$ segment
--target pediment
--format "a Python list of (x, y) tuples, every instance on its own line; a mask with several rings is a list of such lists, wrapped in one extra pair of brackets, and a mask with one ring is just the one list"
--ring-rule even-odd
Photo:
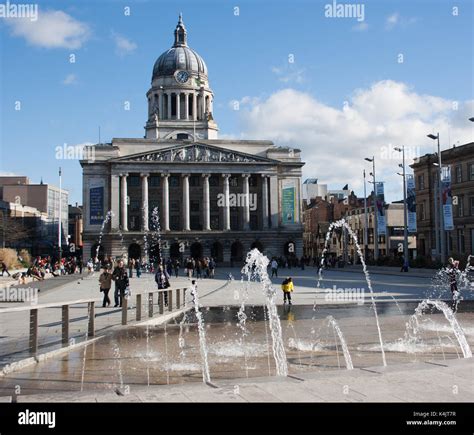
[(192, 144), (180, 145), (167, 148), (134, 154), (112, 159), (111, 162), (149, 162), (206, 163), (278, 163), (276, 160), (270, 159), (241, 152), (201, 143), (194, 143)]

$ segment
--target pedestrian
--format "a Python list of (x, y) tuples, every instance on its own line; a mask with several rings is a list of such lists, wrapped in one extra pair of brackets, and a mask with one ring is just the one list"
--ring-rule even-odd
[(449, 278), (450, 284), (450, 288), (452, 295), (452, 304), (451, 308), (454, 313), (456, 313), (459, 302), (459, 298), (460, 294), (458, 290), (457, 281), (457, 276), (459, 272), (459, 261), (455, 260), (451, 257), (448, 261), (448, 266), (447, 270)]
[(173, 262), (173, 267), (176, 279), (178, 277), (179, 273), (179, 271), (180, 263), (178, 259), (175, 259)]
[(3, 260), (1, 263), (2, 275), (3, 278), (5, 271), (9, 277), (11, 276), (8, 270), (6, 263)]
[(137, 278), (140, 278), (141, 276), (141, 263), (138, 259), (135, 263), (136, 274)]
[(109, 307), (111, 302), (109, 297), (108, 294), (111, 288), (112, 276), (109, 269), (105, 268), (102, 274), (101, 274), (99, 278), (100, 288), (100, 292), (103, 292), (103, 302), (102, 307)]
[(133, 276), (133, 271), (135, 263), (135, 260), (132, 258), (130, 258), (128, 263), (129, 271), (129, 277), (132, 278)]
[(216, 265), (215, 261), (213, 257), (211, 257), (209, 261), (209, 276), (210, 278), (214, 278), (215, 276), (215, 271)]
[(129, 285), (129, 280), (124, 264), (124, 260), (120, 259), (112, 274), (112, 279), (115, 283), (115, 288), (114, 297), (115, 303), (114, 307), (122, 306), (122, 302), (125, 294), (125, 290)]
[(282, 289), (284, 297), (284, 304), (288, 300), (289, 305), (292, 305), (291, 298), (291, 292), (293, 292), (294, 288), (293, 282), (291, 277), (287, 277), (282, 283)]
[(278, 263), (274, 257), (271, 263), (271, 269), (272, 273), (271, 277), (275, 276), (278, 277)]
[[(159, 265), (156, 272), (155, 277), (155, 281), (159, 290), (163, 290), (169, 288), (170, 286), (169, 280), (169, 276), (166, 271), (161, 265)], [(168, 292), (164, 290), (164, 300), (165, 306), (168, 306)]]

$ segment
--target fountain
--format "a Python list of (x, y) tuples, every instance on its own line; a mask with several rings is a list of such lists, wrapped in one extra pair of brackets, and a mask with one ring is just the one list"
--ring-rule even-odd
[(423, 310), (431, 306), (436, 308), (443, 313), (450, 324), (461, 348), (464, 358), (472, 358), (472, 352), (468, 343), (467, 342), (464, 332), (458, 322), (455, 315), (448, 305), (442, 301), (426, 299), (419, 303), (414, 313), (407, 323), (405, 338), (406, 343), (416, 339), (416, 335), (419, 329), (419, 317), (423, 314)]
[(198, 321), (198, 325), (200, 348), (202, 364), (203, 383), (210, 383), (211, 380), (210, 375), (208, 360), (208, 353), (206, 341), (206, 333), (205, 329), (203, 316), (200, 310), (199, 299), (198, 295), (197, 286), (193, 280), (190, 291), (194, 305), (195, 314)]
[(340, 341), (344, 356), (347, 370), (353, 370), (353, 365), (351, 357), (348, 349), (347, 344), (339, 327), (339, 326), (333, 316), (328, 316), (327, 319), (328, 319), (328, 323), (332, 326)]
[[(383, 342), (381, 332), (372, 285), (369, 273), (367, 269), (364, 257), (356, 235), (344, 219), (331, 223), (326, 235), (324, 248), (322, 255), (321, 263), (318, 274), (317, 288), (320, 288), (320, 284), (322, 280), (322, 268), (324, 264), (325, 256), (329, 248), (329, 240), (332, 233), (336, 228), (345, 228), (355, 243), (357, 252), (363, 266), (363, 270), (369, 290), (370, 290), (371, 300), (376, 322), (378, 333), (383, 363), (384, 366), (387, 366)], [(316, 301), (313, 308), (315, 309)]]
[(252, 276), (259, 277), (265, 298), (265, 305), (268, 312), (269, 324), (272, 340), (272, 348), (276, 366), (276, 372), (277, 376), (288, 376), (288, 369), (285, 350), (282, 335), (281, 325), (276, 306), (276, 292), (268, 275), (267, 269), (270, 260), (265, 256), (256, 248), (248, 252), (245, 266), (242, 269), (242, 274), (247, 275), (249, 281)]

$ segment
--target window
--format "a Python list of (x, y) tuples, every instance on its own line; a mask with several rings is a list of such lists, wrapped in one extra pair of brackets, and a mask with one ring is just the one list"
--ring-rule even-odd
[(469, 179), (470, 181), (474, 181), (474, 165), (472, 162), (471, 165), (470, 163), (468, 167), (469, 169)]
[(458, 196), (457, 216), (458, 217), (463, 217), (464, 215), (464, 197), (462, 196)]
[(136, 187), (140, 186), (140, 177), (136, 175), (132, 175), (128, 177), (128, 186), (131, 187)]
[(420, 220), (424, 220), (426, 219), (425, 212), (425, 204), (426, 206), (425, 200), (424, 202), (419, 204), (420, 209), (419, 212), (420, 216)]
[(219, 217), (218, 215), (211, 215), (210, 224), (212, 229), (219, 229), (220, 226)]
[(170, 210), (172, 211), (179, 212), (180, 210), (180, 201), (176, 200), (172, 200), (171, 202), (170, 200)]
[(177, 136), (177, 140), (185, 140), (189, 138), (188, 134), (182, 133), (178, 133)]
[(172, 187), (179, 187), (180, 185), (180, 180), (179, 176), (174, 175), (169, 177), (169, 186)]
[(219, 186), (219, 177), (215, 175), (212, 175), (209, 179), (209, 185), (213, 187), (215, 187)]
[(139, 200), (131, 200), (130, 203), (130, 211), (133, 212), (139, 212), (141, 208), (141, 205)]
[(257, 177), (254, 175), (253, 175), (249, 177), (249, 186), (252, 187), (257, 187), (258, 181), (257, 182)]
[(425, 188), (424, 181), (424, 174), (420, 174), (422, 175), (418, 175), (418, 190), (423, 190)]
[(160, 181), (161, 177), (160, 176), (152, 175), (154, 176), (150, 176), (149, 181), (150, 186), (153, 187), (159, 187), (160, 185)]
[(233, 187), (238, 187), (238, 178), (234, 176), (232, 176), (229, 181), (229, 185)]
[(455, 179), (457, 183), (461, 183), (462, 181), (462, 167), (461, 165), (457, 165), (455, 169)]
[(170, 229), (173, 230), (180, 230), (180, 216), (178, 215), (172, 215), (170, 218)]
[(200, 185), (200, 177), (194, 175), (190, 177), (189, 181), (189, 185), (192, 187), (199, 187)]
[(474, 216), (474, 197), (470, 197), (470, 215), (473, 216)]
[(458, 249), (459, 253), (463, 254), (465, 251), (465, 242), (464, 231), (463, 229), (459, 229), (458, 232)]
[(199, 212), (200, 210), (200, 201), (196, 200), (191, 200), (190, 203), (190, 210), (193, 212)]
[(200, 216), (196, 215), (191, 215), (190, 218), (190, 224), (191, 230), (201, 230), (202, 228), (200, 222)]

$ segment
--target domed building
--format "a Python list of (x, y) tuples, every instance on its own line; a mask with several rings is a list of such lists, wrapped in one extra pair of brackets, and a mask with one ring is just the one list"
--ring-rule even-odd
[[(213, 257), (221, 264), (241, 264), (247, 251), (256, 247), (269, 256), (284, 257), (302, 257), (301, 169), (304, 164), (301, 160), (299, 148), (279, 147), (267, 140), (220, 140), (213, 110), (214, 98), (205, 61), (188, 44), (187, 30), (180, 15), (174, 34), (174, 44), (159, 56), (154, 64), (151, 79), (151, 86), (147, 93), (148, 111), (144, 138), (115, 138), (109, 143), (92, 145), (86, 154), (94, 159), (82, 160), (84, 213), (83, 250), (85, 257), (122, 256), (137, 258), (150, 257), (154, 262), (158, 258)], [(161, 234), (161, 243), (158, 247), (156, 233), (158, 226)]]

